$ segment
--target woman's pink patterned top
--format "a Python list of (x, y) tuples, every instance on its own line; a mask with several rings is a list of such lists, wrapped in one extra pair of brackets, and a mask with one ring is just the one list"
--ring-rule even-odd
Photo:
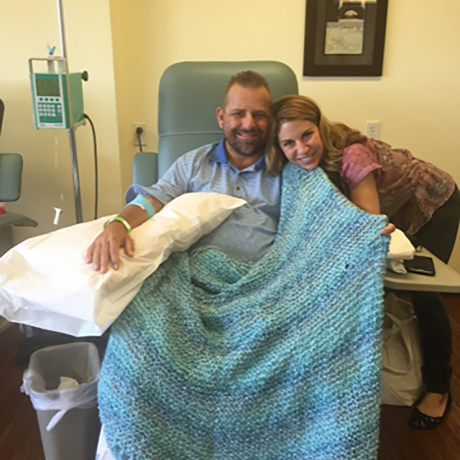
[(368, 139), (366, 144), (355, 143), (344, 149), (341, 166), (341, 175), (347, 182), (351, 190), (358, 185), (369, 173), (373, 172), (379, 196), (381, 214), (387, 215), (396, 227), (410, 234), (415, 234), (423, 225), (429, 221), (435, 211), (445, 203), (454, 191), (455, 183), (452, 177), (431, 164), (415, 158), (407, 149), (394, 149), (389, 145), (379, 140)]

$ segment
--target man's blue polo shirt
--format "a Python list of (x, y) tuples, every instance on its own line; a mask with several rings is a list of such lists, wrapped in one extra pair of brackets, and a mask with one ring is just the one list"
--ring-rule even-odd
[(164, 204), (185, 193), (194, 192), (213, 192), (225, 194), (245, 199), (247, 204), (233, 211), (229, 218), (211, 233), (201, 239), (193, 247), (214, 245), (231, 256), (244, 261), (256, 261), (264, 255), (273, 242), (277, 231), (280, 212), (280, 186), (281, 180), (279, 176), (274, 177), (267, 173), (264, 157), (260, 158), (257, 163), (241, 171), (230, 164), (228, 160), (223, 139), (220, 143), (207, 145), (187, 153), (180, 157), (157, 183), (151, 187), (131, 186), (126, 195), (126, 203), (132, 201), (137, 194), (150, 194)]

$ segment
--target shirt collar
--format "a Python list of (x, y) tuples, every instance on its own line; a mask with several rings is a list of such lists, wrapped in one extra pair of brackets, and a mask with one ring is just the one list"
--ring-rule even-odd
[[(228, 160), (227, 154), (225, 146), (225, 138), (222, 138), (218, 145), (216, 147), (211, 153), (210, 158), (211, 161), (218, 163), (230, 164)], [(255, 164), (245, 169), (246, 170), (261, 169), (265, 169), (267, 168), (264, 155), (259, 158), (259, 160)]]

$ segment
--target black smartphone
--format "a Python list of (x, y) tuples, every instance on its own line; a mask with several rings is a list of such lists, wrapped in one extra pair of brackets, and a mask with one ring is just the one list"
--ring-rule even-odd
[(404, 263), (406, 270), (409, 272), (431, 276), (434, 276), (436, 272), (434, 264), (432, 258), (424, 256), (414, 256), (413, 260), (405, 260)]

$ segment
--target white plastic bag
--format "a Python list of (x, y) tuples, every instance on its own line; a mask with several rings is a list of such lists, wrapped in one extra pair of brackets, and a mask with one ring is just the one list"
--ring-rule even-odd
[(21, 391), (30, 396), (33, 407), (38, 411), (58, 411), (50, 421), (47, 427), (48, 431), (52, 430), (65, 414), (69, 410), (77, 408), (82, 409), (89, 409), (97, 407), (97, 388), (101, 366), (98, 351), (95, 345), (91, 343), (80, 342), (44, 348), (33, 353), (31, 357), (29, 367), (24, 373)]
[(84, 261), (85, 251), (101, 231), (108, 217), (62, 229), (52, 233), (32, 238), (13, 248), (0, 259), (0, 314), (10, 321), (77, 336), (100, 336), (111, 325), (137, 293), (143, 283), (173, 251), (185, 251), (200, 238), (213, 230), (228, 217), (234, 209), (245, 204), (245, 200), (217, 193), (189, 193), (181, 196), (171, 202), (145, 224), (133, 230), (131, 235), (135, 243), (135, 257), (130, 259), (120, 250), (121, 266), (117, 271), (111, 269), (105, 274), (100, 274)]
[(384, 321), (384, 338), (382, 362), (382, 404), (412, 406), (420, 396), (423, 390), (423, 384), (421, 367), (423, 362), (421, 350), (418, 323), (412, 305), (397, 297), (392, 292), (385, 298)]
[(102, 427), (99, 438), (97, 449), (96, 458), (95, 460), (116, 460), (113, 456), (108, 446), (104, 431), (104, 427), (102, 425)]
[(412, 260), (415, 254), (415, 248), (406, 236), (401, 230), (397, 229), (390, 235), (390, 240), (389, 251), (388, 251), (386, 264), (388, 269), (401, 274), (406, 274), (407, 272), (404, 265), (404, 260)]

